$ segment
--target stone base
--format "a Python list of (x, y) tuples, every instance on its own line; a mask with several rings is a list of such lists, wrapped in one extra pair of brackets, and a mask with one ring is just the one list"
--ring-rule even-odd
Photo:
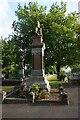
[(45, 76), (44, 71), (45, 70), (41, 69), (39, 70), (32, 70), (31, 72), (31, 76), (43, 76), (44, 77)]
[(42, 70), (33, 70), (30, 77), (27, 81), (26, 84), (29, 86), (33, 84), (34, 82), (34, 84), (38, 84), (42, 86), (43, 88), (47, 88), (50, 93), (50, 86), (48, 81), (45, 77), (44, 71)]
[(27, 84), (30, 85), (34, 83), (35, 84), (45, 84), (44, 79), (44, 77), (42, 76), (30, 76), (28, 80), (27, 79)]

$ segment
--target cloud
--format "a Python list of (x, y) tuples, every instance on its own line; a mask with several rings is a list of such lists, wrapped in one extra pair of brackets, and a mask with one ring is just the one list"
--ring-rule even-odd
[(0, 0), (0, 38), (2, 36), (4, 38), (9, 36), (9, 34), (11, 34), (13, 30), (11, 28), (13, 21), (14, 18), (15, 20), (12, 9), (11, 8), (10, 3), (19, 3), (24, 2), (25, 4), (26, 0)]
[(30, 0), (7, 0), (8, 2), (12, 2), (17, 3), (29, 1)]
[[(13, 10), (15, 11), (15, 5), (16, 5), (18, 4), (14, 4), (13, 8), (11, 8), (13, 4), (14, 3), (23, 3), (21, 4), (26, 3), (27, 3), (31, 1), (34, 1), (32, 2), (37, 1), (38, 1), (39, 4), (48, 6), (49, 8), (51, 6), (53, 2), (55, 3), (57, 1), (59, 4), (61, 0), (44, 0), (45, 1), (41, 0), (0, 0), (0, 36), (7, 37), (8, 37), (8, 35), (12, 33), (12, 31), (11, 27), (13, 19), (15, 19), (15, 15), (14, 17), (13, 13), (14, 15)], [(68, 0), (63, 0), (63, 2), (67, 2), (67, 10), (68, 14), (69, 12), (77, 10), (78, 6), (78, 1), (80, 0), (70, 0), (66, 1)], [(11, 2), (12, 4), (10, 4)]]
[(0, 1), (0, 38), (1, 36), (8, 37), (8, 34), (11, 33), (11, 18), (10, 20), (8, 12), (9, 10), (9, 5), (7, 0), (2, 0), (4, 1)]

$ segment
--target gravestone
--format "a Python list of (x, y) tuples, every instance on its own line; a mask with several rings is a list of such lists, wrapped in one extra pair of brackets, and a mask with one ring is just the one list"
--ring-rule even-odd
[(44, 66), (44, 56), (45, 44), (43, 42), (42, 29), (40, 28), (40, 24), (41, 23), (37, 22), (37, 25), (35, 29), (35, 33), (33, 37), (32, 38), (31, 52), (32, 54), (32, 69), (30, 77), (28, 81), (27, 82), (28, 85), (30, 85), (34, 83), (34, 84), (38, 84), (42, 86), (43, 88), (47, 88), (50, 92), (50, 87), (49, 83), (46, 79), (45, 77)]

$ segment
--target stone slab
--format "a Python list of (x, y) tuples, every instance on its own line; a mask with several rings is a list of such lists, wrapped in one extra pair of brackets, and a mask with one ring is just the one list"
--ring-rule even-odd
[(5, 98), (4, 102), (3, 100), (3, 105), (4, 103), (9, 104), (18, 104), (27, 103), (29, 101), (27, 99), (21, 98)]

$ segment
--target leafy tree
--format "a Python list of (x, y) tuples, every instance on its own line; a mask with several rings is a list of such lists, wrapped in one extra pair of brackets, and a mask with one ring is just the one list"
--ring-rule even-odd
[(50, 10), (48, 14), (47, 15), (47, 21), (46, 19), (44, 26), (45, 24), (46, 29), (44, 31), (45, 36), (46, 50), (46, 58), (45, 56), (46, 62), (45, 60), (46, 64), (45, 66), (49, 66), (49, 65), (51, 66), (52, 64), (56, 64), (56, 68), (58, 77), (59, 78), (60, 67), (62, 66), (74, 64), (75, 62), (79, 62), (79, 58), (78, 57), (80, 54), (79, 50), (77, 46), (77, 33), (76, 35), (78, 28), (79, 25), (77, 21), (77, 16), (76, 12), (68, 14), (67, 16), (66, 13), (66, 4), (62, 2), (61, 1), (61, 6), (57, 6), (59, 5), (56, 3), (52, 5)]
[(15, 50), (15, 44), (14, 46), (13, 42), (6, 38), (7, 39), (3, 39), (2, 37), (1, 41), (2, 53), (2, 72), (4, 73), (9, 72), (10, 73), (14, 71), (16, 63), (15, 62), (16, 55)]
[(80, 75), (80, 64), (76, 64), (71, 66), (72, 69), (72, 73), (79, 73)]
[(17, 11), (15, 11), (17, 18), (18, 19), (14, 21), (12, 26), (14, 30), (14, 32), (11, 39), (12, 43), (13, 44), (15, 45), (16, 55), (15, 63), (19, 63), (18, 59), (19, 57), (20, 52), (19, 51), (20, 48), (23, 49), (24, 53), (24, 57), (25, 61), (24, 62), (24, 66), (27, 65), (30, 70), (31, 66), (31, 48), (30, 46), (32, 42), (32, 37), (34, 34), (36, 23), (37, 20), (39, 20), (41, 24), (41, 27), (43, 31), (43, 38), (46, 45), (45, 56), (45, 67), (46, 73), (49, 69), (51, 65), (52, 66), (56, 65), (56, 67), (58, 78), (59, 78), (60, 67), (62, 66), (69, 65), (76, 63), (79, 63), (80, 50), (79, 49), (79, 35), (80, 27), (77, 21), (77, 14), (76, 12), (66, 15), (66, 4), (63, 2), (62, 1), (60, 7), (57, 3), (57, 1), (55, 4), (53, 3), (48, 13), (47, 11), (47, 7), (45, 6), (39, 6), (37, 2), (32, 3), (31, 1), (28, 5), (28, 7), (25, 3), (23, 7), (19, 4), (17, 8)]
[[(32, 37), (34, 34), (37, 20), (39, 20), (41, 23), (41, 20), (43, 20), (45, 16), (46, 8), (47, 7), (39, 6), (37, 2), (33, 3), (30, 2), (27, 7), (25, 3), (24, 6), (25, 7), (21, 7), (19, 3), (18, 8), (17, 12), (16, 10), (15, 12), (18, 19), (16, 20), (18, 21), (14, 21), (13, 24), (14, 33), (12, 37), (12, 39), (14, 42), (17, 48), (17, 55), (21, 54), (19, 52), (20, 47), (22, 50), (23, 48), (24, 54), (24, 66), (26, 65), (28, 70), (26, 71), (30, 71), (31, 65), (31, 49)], [(16, 62), (19, 63), (19, 61)], [(24, 72), (27, 73), (29, 72)]]

